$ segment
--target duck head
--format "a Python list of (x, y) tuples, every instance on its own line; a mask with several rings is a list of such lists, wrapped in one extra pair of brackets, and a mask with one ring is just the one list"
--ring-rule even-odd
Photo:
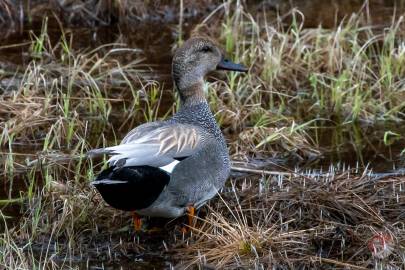
[(227, 70), (243, 72), (247, 72), (247, 68), (240, 64), (236, 64), (225, 58), (220, 49), (216, 46), (214, 42), (206, 38), (199, 37), (195, 37), (186, 41), (181, 47), (177, 49), (173, 58), (172, 67), (172, 75), (175, 83), (180, 95), (181, 101), (186, 104), (189, 101), (197, 101), (204, 100), (203, 85), (204, 77), (210, 72), (217, 70)]

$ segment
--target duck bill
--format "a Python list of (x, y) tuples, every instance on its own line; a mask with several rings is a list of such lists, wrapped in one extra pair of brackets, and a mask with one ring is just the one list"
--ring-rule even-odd
[(241, 64), (237, 64), (225, 58), (222, 58), (221, 62), (217, 65), (217, 70), (225, 70), (243, 72), (247, 72), (248, 70), (248, 68), (247, 68)]

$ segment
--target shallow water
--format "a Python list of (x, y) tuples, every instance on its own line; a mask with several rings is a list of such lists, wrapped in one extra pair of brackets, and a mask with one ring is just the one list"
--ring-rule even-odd
[[(403, 166), (404, 160), (398, 156), (405, 147), (405, 138), (401, 137), (388, 146), (383, 143), (384, 133), (388, 130), (400, 134), (405, 134), (405, 128), (394, 123), (390, 124), (385, 123), (366, 127), (353, 126), (322, 128), (313, 132), (313, 136), (317, 138), (320, 147), (326, 149), (320, 158), (307, 161), (299, 166), (305, 168), (326, 168), (332, 163), (342, 162), (349, 166), (365, 166), (370, 165), (375, 171), (384, 172)], [(140, 48), (147, 64), (153, 68), (152, 76), (163, 84), (169, 92), (173, 87), (170, 77), (170, 67), (172, 46), (176, 39), (176, 33), (177, 17), (172, 14), (173, 10), (169, 9), (163, 19), (150, 19), (135, 25), (117, 25), (97, 27), (93, 28), (77, 27), (64, 29), (73, 34), (73, 48), (78, 49), (95, 48), (107, 43), (122, 42), (133, 48)], [(129, 250), (128, 256), (114, 259), (108, 258), (98, 258), (97, 254), (90, 258), (75, 258), (71, 260), (71, 266), (94, 269), (133, 269), (168, 268), (170, 260), (161, 249), (154, 253), (150, 249), (143, 253)], [(327, 27), (334, 26), (336, 22), (361, 8), (359, 1), (298, 1), (294, 2), (302, 12), (305, 17), (305, 27), (316, 27), (321, 23)], [(10, 34), (7, 39), (0, 40), (0, 70), (14, 71), (19, 69), (31, 59), (25, 54), (29, 45), (17, 46), (9, 46), (14, 44), (28, 42), (30, 38), (30, 31), (39, 34), (41, 27), (41, 21), (34, 21), (33, 23), (24, 25), (23, 32)], [(393, 11), (393, 1), (370, 1), (370, 17), (375, 24), (385, 24)], [(23, 180), (16, 177), (12, 181), (2, 181), (0, 189), (0, 200), (18, 196), (19, 192), (27, 189)], [(260, 12), (267, 9), (271, 11), (278, 6), (283, 14), (291, 7), (284, 2), (275, 0), (247, 7)], [(18, 218), (21, 214), (20, 204), (12, 204), (2, 210), (4, 214), (14, 218), (10, 218), (9, 226), (18, 223)], [(13, 152), (22, 155), (16, 157), (16, 161), (21, 162), (26, 158), (23, 154), (35, 154), (38, 149), (34, 147), (14, 145)], [(185, 18), (185, 26), (183, 30), (187, 32), (207, 13), (214, 8), (210, 7), (206, 12)], [(53, 40), (58, 40), (61, 33), (59, 25), (56, 20), (50, 19), (48, 25), (48, 33)], [(18, 83), (9, 78), (0, 81), (0, 87), (12, 91)], [(162, 249), (161, 241), (167, 239), (163, 235), (159, 239), (154, 238), (152, 246)], [(285, 164), (294, 168), (297, 164), (296, 160), (287, 158)], [(172, 100), (167, 98), (167, 107), (171, 106)], [(123, 129), (122, 134), (115, 134), (120, 138), (127, 132)], [(39, 257), (42, 251), (42, 246), (38, 246)], [(356, 135), (352, 134), (354, 129), (360, 132)], [(152, 241), (151, 238), (145, 238), (143, 242)], [(2, 147), (1, 152), (8, 152), (6, 148)], [(58, 257), (54, 260), (58, 265)], [(329, 15), (336, 12), (336, 16)], [(356, 144), (349, 143), (356, 140)]]

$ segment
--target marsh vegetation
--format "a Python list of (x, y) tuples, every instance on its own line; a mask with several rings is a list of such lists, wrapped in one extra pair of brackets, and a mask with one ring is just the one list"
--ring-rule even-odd
[[(0, 265), (7, 269), (120, 269), (181, 268), (199, 269), (403, 269), (405, 265), (405, 177), (403, 172), (405, 149), (405, 42), (405, 26), (402, 3), (344, 1), (330, 10), (315, 1), (296, 4), (297, 8), (275, 1), (250, 4), (240, 1), (213, 2), (179, 1), (174, 5), (161, 1), (23, 1), (19, 4), (6, 0), (0, 3), (0, 23), (4, 29), (0, 47), (0, 184)], [(213, 73), (206, 85), (210, 106), (227, 139), (233, 166), (232, 176), (220, 194), (199, 212), (197, 222), (187, 236), (179, 230), (185, 220), (145, 219), (147, 228), (160, 228), (153, 232), (134, 233), (130, 214), (112, 209), (105, 204), (89, 183), (105, 164), (105, 159), (91, 160), (84, 157), (87, 150), (118, 143), (126, 132), (140, 123), (166, 118), (176, 111), (178, 102), (170, 77), (170, 61), (173, 50), (190, 35), (208, 35), (217, 40), (231, 58), (249, 67), (248, 75)], [(313, 6), (321, 10), (314, 15)]]

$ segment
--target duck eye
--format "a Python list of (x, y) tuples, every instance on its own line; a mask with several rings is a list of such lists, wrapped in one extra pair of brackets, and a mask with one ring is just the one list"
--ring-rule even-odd
[(208, 52), (212, 51), (210, 50), (212, 49), (208, 46), (205, 46), (201, 48), (201, 51), (205, 53)]

